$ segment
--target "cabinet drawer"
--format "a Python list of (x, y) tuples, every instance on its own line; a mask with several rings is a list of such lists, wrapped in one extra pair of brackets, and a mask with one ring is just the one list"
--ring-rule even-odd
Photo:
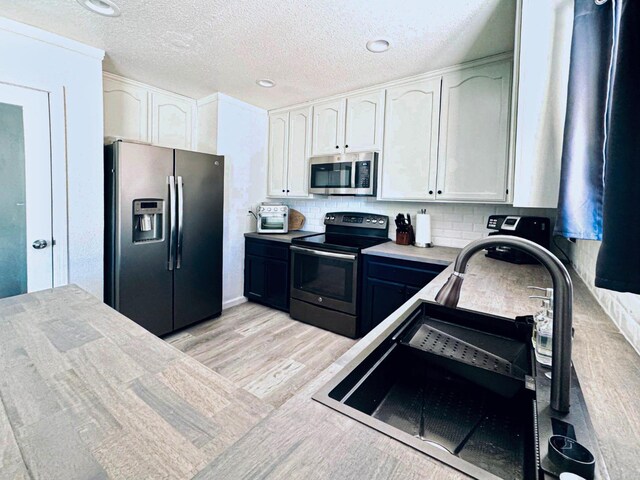
[(399, 282), (405, 285), (413, 286), (421, 288), (429, 282), (442, 271), (447, 267), (444, 266), (418, 262), (412, 262), (394, 259), (386, 260), (368, 259), (367, 277), (390, 281)]
[(247, 237), (245, 244), (245, 255), (252, 255), (281, 260), (288, 261), (289, 257), (289, 244), (280, 242), (256, 239), (248, 239)]

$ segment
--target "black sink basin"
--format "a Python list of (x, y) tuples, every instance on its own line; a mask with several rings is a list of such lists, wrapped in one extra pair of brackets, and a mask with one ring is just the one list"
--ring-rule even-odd
[[(520, 321), (458, 309), (453, 309), (429, 302), (424, 302), (386, 335), (382, 335), (343, 369), (337, 376), (315, 395), (315, 399), (357, 420), (477, 478), (537, 479), (544, 473), (552, 477), (561, 472), (548, 462), (546, 444), (539, 442), (541, 432), (547, 438), (554, 433), (564, 435), (569, 431), (575, 436), (576, 431), (566, 418), (555, 418), (548, 407), (548, 398), (543, 402), (536, 397), (536, 384), (541, 382), (540, 389), (548, 396), (548, 380), (535, 361), (531, 345), (531, 326), (524, 318)], [(589, 430), (590, 423), (579, 416), (580, 431)], [(578, 403), (585, 402), (577, 391)], [(542, 453), (545, 469), (541, 466)]]

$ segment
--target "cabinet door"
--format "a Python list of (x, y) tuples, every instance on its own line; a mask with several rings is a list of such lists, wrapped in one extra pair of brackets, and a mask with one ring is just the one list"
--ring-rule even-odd
[(289, 131), (287, 181), (287, 195), (294, 197), (308, 197), (309, 173), (309, 158), (311, 155), (311, 135), (312, 111), (311, 107), (305, 107), (289, 112)]
[(272, 197), (281, 197), (286, 196), (287, 183), (286, 185), (287, 173), (288, 151), (289, 119), (289, 113), (271, 115), (269, 122), (269, 141), (268, 164), (268, 195)]
[(103, 80), (104, 102), (104, 137), (115, 137), (144, 142), (149, 142), (148, 116), (149, 110), (149, 99), (148, 91), (144, 88), (105, 76)]
[(285, 261), (266, 259), (265, 266), (265, 276), (266, 302), (273, 307), (288, 311), (289, 307), (289, 298), (290, 294), (289, 283), (289, 263)]
[(408, 285), (406, 286), (405, 295), (405, 301), (409, 300), (411, 298), (416, 294), (423, 288), (419, 287), (417, 287)]
[(395, 200), (420, 200), (433, 199), (436, 180), (436, 165), (437, 157), (441, 77), (435, 79), (424, 80), (388, 89), (386, 95), (384, 146), (381, 173), (381, 188), (380, 199)]
[(572, 29), (574, 18), (574, 2), (570, 0), (553, 0), (542, 2), (535, 0), (524, 0), (522, 4), (520, 36), (516, 40), (516, 50), (519, 42), (518, 79), (514, 84), (518, 86), (517, 116), (513, 194), (513, 207), (557, 208), (558, 200), (565, 117), (566, 112)]
[(371, 329), (375, 327), (403, 304), (406, 300), (405, 285), (398, 283), (371, 278), (367, 278), (365, 285), (366, 290), (365, 297), (363, 328), (367, 329), (361, 333), (365, 334)]
[(312, 155), (314, 156), (336, 154), (344, 152), (345, 115), (346, 99), (324, 102), (314, 105), (313, 110), (313, 124)]
[(190, 100), (157, 92), (152, 92), (152, 143), (166, 147), (188, 150), (192, 150), (192, 126), (194, 103)]
[(485, 201), (506, 201), (509, 149), (509, 125), (511, 82), (511, 61), (506, 61), (479, 67), (466, 69), (443, 76), (441, 120), (437, 180), (437, 198), (442, 200)]
[(385, 90), (364, 94), (347, 98), (346, 115), (345, 146), (345, 152), (358, 152), (375, 150), (380, 151), (382, 148), (383, 124), (384, 120), (384, 106)]
[(251, 300), (264, 302), (266, 298), (265, 258), (258, 256), (247, 254), (245, 255), (244, 278), (244, 296)]

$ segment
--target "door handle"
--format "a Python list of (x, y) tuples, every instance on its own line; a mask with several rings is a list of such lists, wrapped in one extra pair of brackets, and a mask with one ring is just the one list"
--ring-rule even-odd
[(38, 239), (33, 242), (32, 247), (37, 250), (46, 248), (48, 246), (48, 242), (44, 239)]
[(169, 196), (170, 210), (169, 214), (170, 218), (169, 246), (168, 259), (168, 270), (173, 270), (174, 266), (174, 245), (176, 230), (176, 207), (175, 184), (175, 180), (174, 176), (168, 176), (167, 180), (169, 187)]
[(294, 251), (297, 251), (301, 253), (305, 253), (310, 255), (317, 256), (335, 258), (349, 260), (356, 260), (357, 256), (355, 255), (345, 254), (330, 252), (314, 250), (295, 246), (291, 246), (290, 249)]
[(184, 206), (183, 181), (182, 176), (178, 176), (177, 179), (178, 201), (178, 230), (177, 247), (177, 251), (176, 268), (179, 269), (181, 268), (182, 257), (183, 237), (183, 228)]

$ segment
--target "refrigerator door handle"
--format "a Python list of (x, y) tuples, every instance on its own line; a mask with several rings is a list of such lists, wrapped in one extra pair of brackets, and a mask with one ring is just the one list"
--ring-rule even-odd
[(167, 182), (169, 186), (169, 205), (170, 213), (169, 211), (170, 223), (169, 241), (168, 264), (168, 270), (171, 271), (174, 269), (174, 253), (175, 249), (174, 245), (176, 233), (176, 203), (175, 180), (175, 176), (167, 176)]
[(182, 176), (178, 176), (177, 179), (178, 201), (178, 222), (177, 245), (177, 249), (176, 270), (181, 268), (182, 255), (183, 241), (183, 227), (184, 205), (183, 182)]

